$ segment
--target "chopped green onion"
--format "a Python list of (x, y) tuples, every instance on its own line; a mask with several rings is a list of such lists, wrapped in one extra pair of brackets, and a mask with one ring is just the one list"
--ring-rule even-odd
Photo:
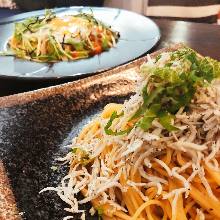
[[(208, 57), (202, 57), (190, 48), (185, 47), (170, 53), (170, 59), (164, 64), (164, 68), (156, 65), (163, 55), (157, 55), (155, 63), (153, 66), (143, 65), (141, 69), (143, 74), (149, 74), (149, 79), (147, 84), (142, 91), (143, 103), (135, 113), (128, 121), (137, 120), (133, 127), (137, 126), (146, 131), (152, 127), (152, 121), (157, 118), (161, 125), (168, 131), (176, 131), (179, 129), (172, 125), (172, 121), (175, 117), (175, 115), (180, 108), (188, 107), (195, 94), (198, 87), (204, 86), (211, 82), (214, 78), (220, 77), (220, 62), (219, 62)], [(110, 135), (121, 135), (130, 132), (131, 128), (129, 130), (117, 132), (108, 128), (112, 125), (114, 119), (118, 118), (124, 114), (117, 115), (114, 111), (105, 128), (105, 132)], [(173, 65), (179, 62), (180, 66), (173, 68)]]
[(106, 134), (109, 135), (115, 135), (113, 136), (122, 135), (127, 133), (131, 130), (129, 129), (124, 130), (122, 131), (114, 131), (111, 129), (110, 128), (112, 124), (115, 119), (120, 117), (124, 115), (124, 112), (123, 112), (118, 115), (116, 111), (114, 111), (111, 116), (109, 120), (104, 128)]

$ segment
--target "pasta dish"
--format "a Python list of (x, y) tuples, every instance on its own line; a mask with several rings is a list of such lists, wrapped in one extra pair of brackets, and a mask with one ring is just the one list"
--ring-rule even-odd
[(16, 57), (41, 62), (70, 61), (90, 57), (100, 53), (106, 51), (115, 46), (119, 37), (119, 33), (114, 31), (93, 16), (93, 14), (80, 13), (75, 15), (66, 15), (62, 17), (55, 16), (57, 15), (48, 9), (43, 17), (38, 16), (29, 18), (21, 22), (15, 24), (15, 27), (13, 35), (9, 41), (9, 48)]
[[(104, 110), (85, 127), (77, 137), (73, 139), (70, 152), (63, 158), (58, 159), (69, 163), (70, 167), (69, 172), (62, 180), (59, 186), (46, 188), (41, 191), (54, 190), (69, 207), (64, 209), (70, 213), (65, 219), (74, 218), (74, 213), (82, 213), (81, 219), (85, 219), (85, 213), (79, 206), (90, 201), (93, 207), (89, 210), (92, 215), (96, 213), (104, 220), (185, 220), (189, 219), (198, 220), (210, 219), (214, 220), (220, 219), (220, 90), (217, 79), (220, 75), (220, 63), (208, 57), (202, 57), (193, 50), (186, 46), (171, 52), (164, 52), (153, 58), (148, 55), (148, 61), (140, 67), (140, 78), (137, 84), (135, 94), (122, 104), (111, 103), (105, 106)], [(84, 198), (77, 197), (80, 192), (83, 194)]]

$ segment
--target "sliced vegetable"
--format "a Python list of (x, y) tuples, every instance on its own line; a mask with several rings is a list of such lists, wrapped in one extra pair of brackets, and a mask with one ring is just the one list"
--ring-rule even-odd
[(166, 112), (162, 112), (160, 113), (159, 114), (159, 121), (162, 126), (167, 130), (170, 132), (172, 131), (176, 131), (179, 130), (179, 129), (172, 125), (172, 121), (174, 118), (174, 116)]
[(108, 122), (104, 128), (106, 134), (109, 135), (115, 135), (113, 136), (121, 135), (125, 134), (129, 132), (130, 128), (122, 131), (114, 131), (111, 129), (109, 128), (111, 127), (114, 120), (124, 115), (124, 112), (123, 112), (119, 114), (118, 115), (116, 111), (114, 111), (111, 116)]
[[(111, 28), (99, 21), (91, 14), (81, 13), (77, 15), (69, 15), (61, 17), (57, 17), (51, 10), (46, 10), (45, 15), (42, 17), (37, 16), (29, 18), (21, 22), (15, 24), (15, 27), (13, 35), (9, 41), (9, 48), (16, 57), (42, 62), (54, 62), (62, 60), (65, 61), (86, 58), (100, 53), (111, 48), (119, 38), (118, 32), (114, 32)], [(10, 54), (8, 53), (0, 53), (2, 56)]]
[(159, 104), (155, 104), (153, 105), (148, 109), (146, 109), (144, 114), (142, 118), (138, 121), (137, 126), (142, 128), (145, 131), (147, 131), (151, 126), (154, 119), (156, 118), (161, 107), (161, 105)]
[[(174, 52), (164, 55), (166, 60), (162, 68), (160, 64), (162, 58), (162, 54), (157, 56), (154, 65), (148, 63), (142, 66), (141, 70), (143, 75), (148, 75), (149, 79), (147, 83), (143, 88), (142, 93), (143, 103), (128, 122), (135, 121), (133, 127), (137, 126), (146, 131), (152, 127), (153, 120), (157, 119), (164, 128), (170, 132), (178, 130), (172, 123), (178, 110), (182, 107), (188, 107), (192, 100), (196, 91), (199, 86), (204, 86), (211, 82), (214, 78), (220, 77), (220, 63), (208, 57), (202, 57), (190, 48), (184, 47)], [(113, 122), (113, 120), (119, 117), (116, 113), (113, 113), (106, 127), (109, 128)], [(106, 129), (106, 134), (113, 135), (120, 135), (127, 131), (120, 132), (116, 132)], [(126, 132), (130, 132), (131, 128)]]

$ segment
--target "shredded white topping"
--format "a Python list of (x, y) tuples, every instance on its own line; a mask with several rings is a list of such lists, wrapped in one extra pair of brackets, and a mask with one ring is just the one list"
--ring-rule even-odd
[[(56, 191), (62, 200), (69, 204), (73, 213), (80, 212), (79, 205), (90, 201), (95, 198), (99, 198), (102, 204), (107, 203), (111, 204), (116, 210), (128, 211), (124, 203), (118, 204), (116, 197), (116, 191), (127, 192), (128, 188), (132, 187), (145, 202), (150, 199), (142, 192), (141, 187), (148, 188), (155, 187), (157, 195), (165, 199), (172, 199), (172, 216), (175, 220), (178, 196), (189, 197), (190, 185), (195, 179), (199, 179), (209, 195), (213, 200), (217, 200), (208, 182), (205, 167), (219, 172), (220, 168), (216, 158), (219, 154), (220, 148), (220, 104), (219, 97), (214, 86), (200, 88), (196, 93), (190, 108), (189, 112), (184, 112), (183, 108), (179, 109), (173, 122), (173, 126), (180, 128), (176, 131), (168, 134), (158, 120), (153, 121), (151, 128), (147, 133), (135, 126), (128, 135), (108, 135), (103, 131), (108, 119), (100, 116), (88, 127), (84, 131), (84, 138), (76, 138), (72, 147), (78, 149), (81, 153), (79, 159), (74, 153), (70, 153), (59, 161), (68, 161), (71, 165), (71, 169), (68, 175), (62, 179), (61, 185), (55, 188), (51, 187), (46, 188), (41, 191), (52, 190)], [(141, 78), (136, 90), (136, 94), (131, 97), (121, 108), (125, 114), (113, 121), (111, 128), (113, 130), (121, 130), (125, 127), (126, 123), (137, 110), (143, 102), (141, 94), (141, 89), (148, 79), (148, 74)], [(166, 176), (176, 180), (182, 186), (172, 190), (168, 193), (164, 193), (163, 187), (168, 185), (168, 178), (165, 178), (153, 171), (150, 173), (146, 172), (151, 169), (154, 163), (167, 174)], [(167, 149), (171, 149), (176, 157), (182, 154), (187, 160), (171, 166), (167, 165), (168, 156)], [(170, 53), (163, 53), (160, 59), (158, 65), (163, 66), (166, 61), (170, 59)], [(81, 162), (83, 153), (89, 155), (91, 166), (84, 166)], [(131, 179), (135, 176), (136, 170), (140, 174), (140, 178), (144, 178), (145, 182), (136, 182)], [(77, 201), (76, 197), (80, 190), (86, 191), (85, 198)], [(197, 214), (200, 220), (204, 220), (204, 215), (202, 209), (197, 209)], [(148, 63), (144, 65), (155, 66), (155, 60), (148, 56)], [(120, 182), (123, 175), (126, 181), (125, 185)], [(99, 123), (95, 131), (92, 126), (96, 123)], [(191, 170), (187, 177), (183, 174)], [(178, 67), (179, 63), (177, 62), (173, 67), (174, 68)], [(91, 214), (94, 214), (94, 210), (90, 209)]]

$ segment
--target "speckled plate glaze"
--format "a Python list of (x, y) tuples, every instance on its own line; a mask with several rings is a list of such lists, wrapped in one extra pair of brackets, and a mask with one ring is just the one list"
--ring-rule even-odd
[[(67, 173), (68, 166), (58, 166), (58, 170), (54, 171), (50, 167), (57, 165), (56, 158), (65, 155), (68, 151), (64, 146), (70, 142), (72, 138), (78, 134), (82, 127), (96, 115), (100, 112), (104, 105), (110, 102), (121, 102), (132, 94), (137, 76), (138, 67), (146, 60), (146, 56), (131, 63), (92, 77), (54, 87), (16, 95), (0, 98), (0, 181), (0, 220), (16, 220), (21, 218), (31, 220), (59, 220), (67, 214), (63, 209), (66, 205), (62, 203), (56, 194), (52, 192), (38, 193), (42, 188), (49, 186), (57, 186), (62, 177)], [(180, 45), (174, 45), (169, 48), (163, 49), (151, 55), (155, 56), (162, 51), (174, 50), (182, 46)], [(88, 204), (83, 207), (88, 211), (91, 206)], [(97, 216), (92, 217), (87, 214), (88, 219), (97, 219)], [(79, 215), (75, 215), (75, 220), (79, 219)]]
[[(120, 33), (120, 37), (116, 47), (93, 57), (76, 61), (66, 62), (60, 62), (52, 64), (33, 62), (6, 56), (0, 57), (0, 78), (3, 76), (7, 76), (10, 78), (17, 78), (26, 80), (47, 79), (58, 79), (67, 77), (73, 79), (78, 79), (102, 71), (109, 69), (135, 59), (150, 50), (158, 41), (160, 37), (160, 31), (156, 24), (150, 19), (141, 15), (129, 11), (111, 8), (85, 7), (71, 7), (69, 8), (63, 8), (55, 9), (57, 15), (59, 16), (71, 14), (76, 14), (80, 12), (90, 13), (93, 12), (94, 16)], [(14, 22), (22, 21), (22, 20), (31, 16), (40, 15), (44, 15), (44, 10), (39, 10), (41, 11), (30, 12), (14, 16), (0, 21), (0, 51), (6, 47), (9, 37), (13, 34)]]

